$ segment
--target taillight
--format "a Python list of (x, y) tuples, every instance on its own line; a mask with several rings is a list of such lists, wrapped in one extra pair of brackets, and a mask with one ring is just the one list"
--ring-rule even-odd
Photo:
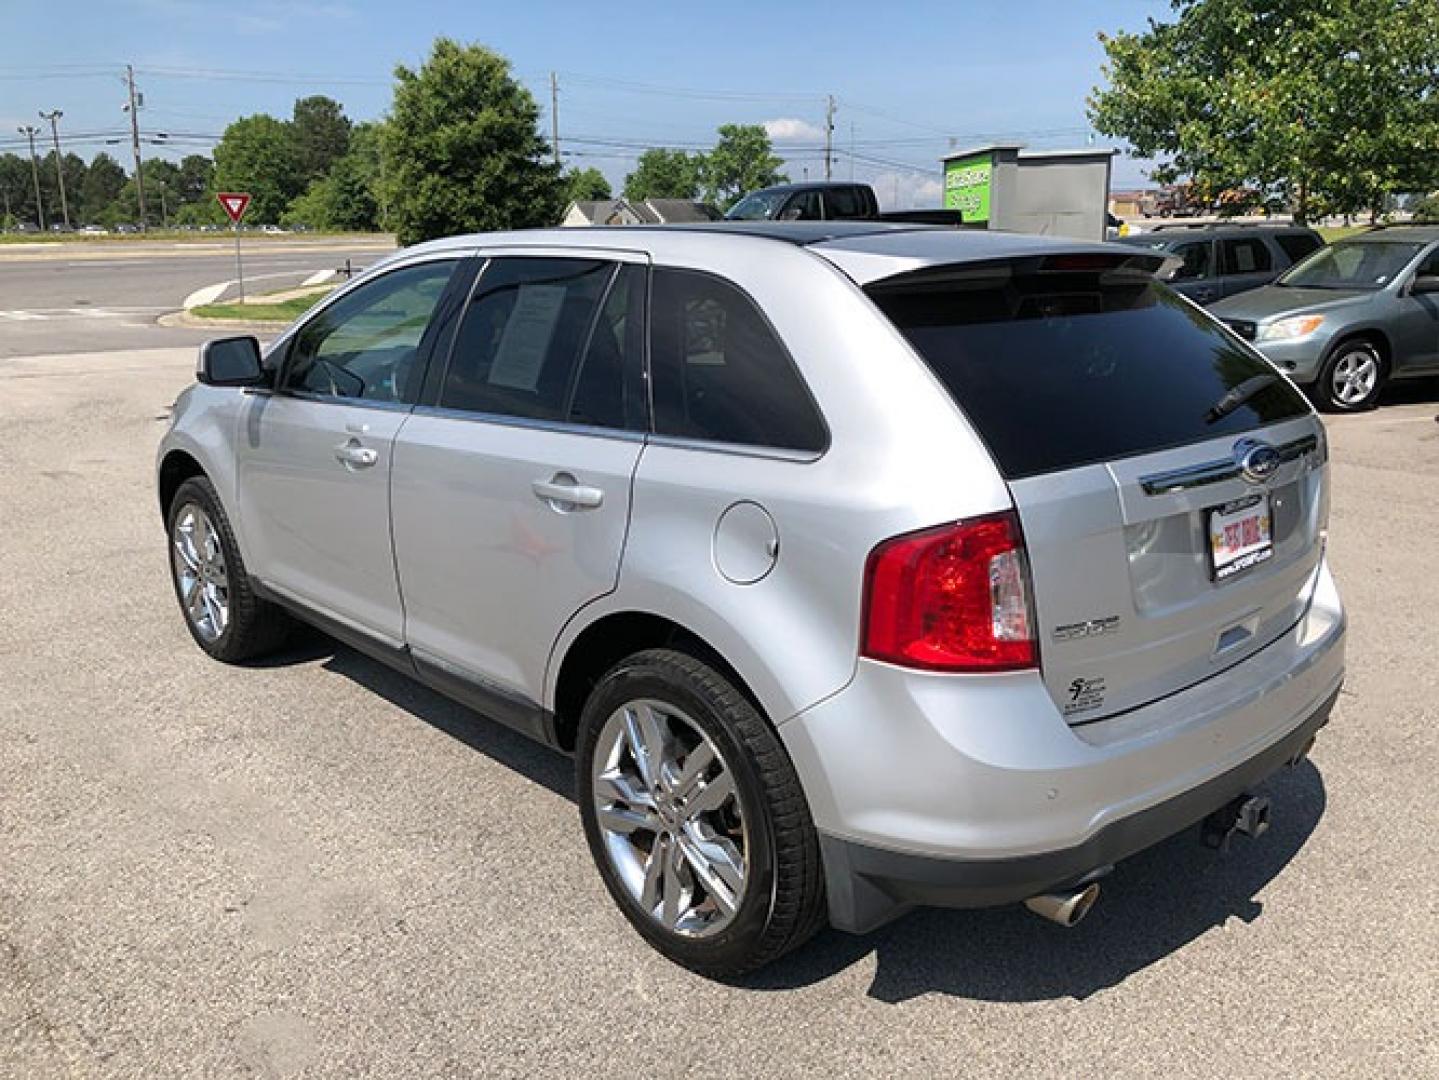
[(878, 546), (870, 555), (866, 568), (863, 654), (874, 659), (927, 670), (979, 672), (1013, 670), (1037, 666), (1037, 651), (1022, 536), (1013, 511), (897, 537)]

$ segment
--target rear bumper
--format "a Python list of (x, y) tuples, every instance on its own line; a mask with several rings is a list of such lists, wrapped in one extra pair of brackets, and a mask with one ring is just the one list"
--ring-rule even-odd
[(985, 906), (1017, 901), (1075, 880), (1179, 832), (1296, 757), (1327, 719), (1343, 680), (1345, 619), (1327, 563), (1321, 563), (1309, 609), (1288, 634), (1226, 671), (1148, 706), (1076, 728), (1065, 723), (1036, 672), (983, 676), (935, 676), (862, 660), (855, 680), (843, 691), (779, 726), (819, 828), (833, 925), (861, 932), (916, 904)]
[(831, 922), (840, 929), (864, 933), (914, 906), (983, 907), (1016, 902), (1079, 880), (1097, 870), (1112, 865), (1190, 827), (1286, 765), (1294, 765), (1329, 718), (1338, 690), (1288, 735), (1243, 764), (1148, 809), (1111, 823), (1085, 842), (1069, 848), (1006, 859), (956, 861), (889, 850), (822, 835), (821, 846), (829, 892)]

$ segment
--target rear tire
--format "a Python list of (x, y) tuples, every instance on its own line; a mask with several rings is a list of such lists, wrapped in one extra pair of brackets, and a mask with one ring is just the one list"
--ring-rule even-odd
[(1338, 343), (1324, 364), (1314, 386), (1315, 394), (1322, 408), (1332, 412), (1356, 412), (1374, 407), (1386, 381), (1387, 372), (1384, 360), (1373, 343), (1364, 339), (1352, 339)]
[(733, 977), (753, 971), (803, 943), (821, 926), (825, 914), (823, 880), (817, 835), (797, 775), (772, 725), (722, 673), (686, 654), (665, 648), (636, 653), (609, 670), (586, 701), (580, 721), (577, 761), (579, 803), (587, 840), (604, 884), (627, 919), (652, 947), (673, 961), (708, 977)]
[(171, 577), (185, 623), (197, 645), (215, 660), (236, 664), (274, 651), (286, 642), (294, 623), (284, 610), (255, 595), (229, 521), (211, 482), (202, 475), (187, 480), (178, 488), (167, 515)]

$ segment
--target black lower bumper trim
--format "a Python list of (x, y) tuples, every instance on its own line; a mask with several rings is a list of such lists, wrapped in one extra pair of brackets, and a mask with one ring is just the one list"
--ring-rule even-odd
[(830, 921), (838, 929), (861, 933), (873, 929), (914, 906), (985, 907), (1015, 902), (1078, 881), (1100, 868), (1110, 866), (1191, 826), (1297, 758), (1328, 719), (1338, 695), (1338, 690), (1288, 735), (1235, 768), (1173, 798), (1110, 824), (1076, 847), (1005, 859), (957, 861), (878, 848), (822, 834), (820, 838), (828, 892)]

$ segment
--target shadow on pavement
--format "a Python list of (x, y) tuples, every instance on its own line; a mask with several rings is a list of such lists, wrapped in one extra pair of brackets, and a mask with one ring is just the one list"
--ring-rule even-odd
[[(1307, 759), (1295, 768), (1280, 771), (1261, 787), (1273, 798), (1272, 828), (1256, 842), (1237, 837), (1227, 855), (1202, 847), (1195, 827), (1120, 864), (1103, 882), (1101, 898), (1081, 926), (1068, 930), (1049, 924), (1020, 906), (970, 911), (919, 909), (871, 935), (855, 936), (828, 930), (795, 953), (733, 986), (758, 991), (786, 990), (823, 982), (873, 953), (878, 963), (869, 996), (892, 1004), (934, 992), (985, 1001), (1022, 1002), (1061, 998), (1082, 999), (1117, 984), (1235, 917), (1248, 924), (1261, 915), (1264, 906), (1254, 897), (1296, 857), (1322, 818), (1327, 798), (1320, 771)], [(573, 761), (318, 633), (270, 662), (276, 666), (325, 658), (323, 668), (350, 679), (447, 734), (570, 801), (574, 801)]]

